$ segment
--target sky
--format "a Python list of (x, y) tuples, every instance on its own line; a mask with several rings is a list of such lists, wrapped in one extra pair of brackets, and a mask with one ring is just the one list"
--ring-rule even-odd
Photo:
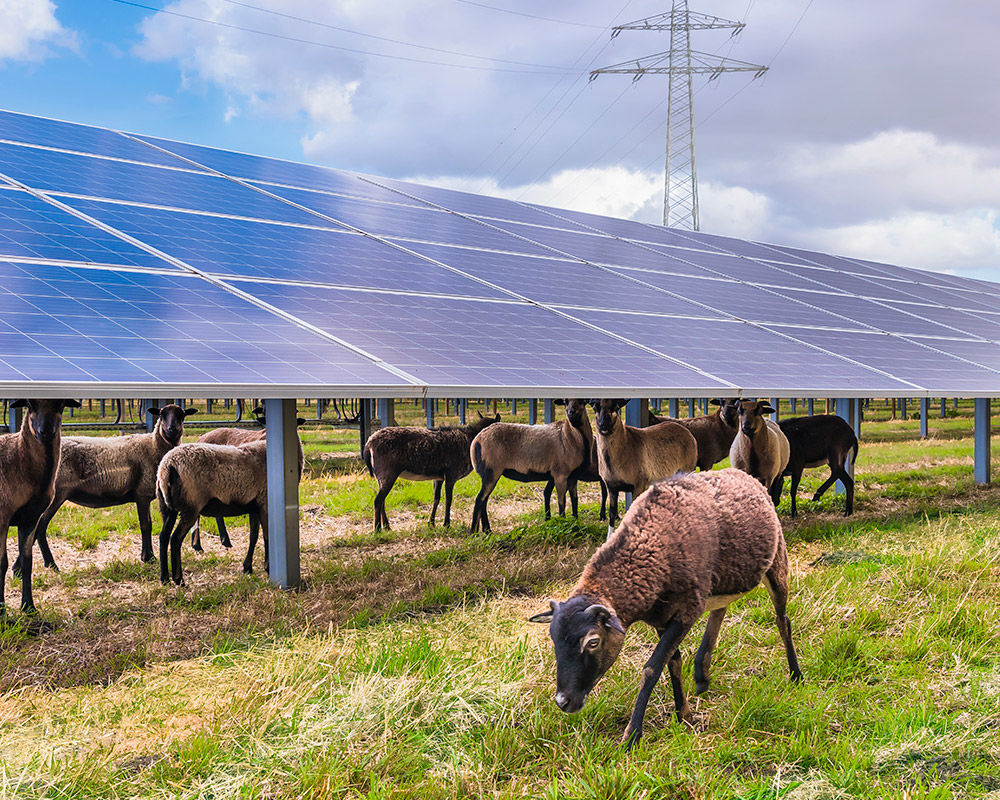
[[(0, 108), (650, 222), (662, 220), (667, 76), (604, 75), (588, 83), (588, 71), (669, 49), (666, 32), (626, 31), (612, 40), (609, 28), (670, 10), (666, 0), (194, 0), (0, 0)], [(762, 79), (738, 72), (694, 81), (701, 230), (1000, 281), (1000, 89), (992, 57), (1000, 29), (1000, 10), (987, 0), (958, 0), (945, 6), (925, 0), (691, 0), (690, 9), (747, 23), (739, 37), (724, 30), (693, 31), (692, 48), (770, 67)]]

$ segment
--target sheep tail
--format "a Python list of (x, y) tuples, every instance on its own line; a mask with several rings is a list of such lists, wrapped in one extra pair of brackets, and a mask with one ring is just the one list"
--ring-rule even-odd
[(375, 477), (372, 458), (371, 450), (367, 443), (363, 451), (363, 459), (369, 473), (373, 477)]
[(482, 447), (480, 441), (474, 441), (473, 446), (473, 466), (477, 474), (481, 476), (483, 475), (482, 468), (483, 464)]
[(175, 504), (173, 496), (173, 490), (177, 488), (179, 475), (175, 466), (171, 464), (168, 466), (166, 478), (162, 485), (157, 487), (157, 491), (158, 497), (165, 507), (170, 508), (174, 508)]

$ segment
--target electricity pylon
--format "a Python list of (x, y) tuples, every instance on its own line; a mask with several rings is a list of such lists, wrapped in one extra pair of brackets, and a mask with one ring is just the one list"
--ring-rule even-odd
[(592, 81), (600, 74), (632, 74), (635, 82), (646, 74), (669, 74), (663, 225), (699, 230), (699, 219), (692, 84), (694, 74), (707, 74), (711, 81), (726, 72), (755, 72), (754, 79), (767, 72), (767, 67), (691, 50), (690, 35), (691, 30), (732, 29), (732, 37), (744, 29), (743, 23), (688, 10), (687, 0), (674, 0), (671, 11), (612, 28), (612, 39), (624, 30), (670, 31), (670, 50), (595, 70), (589, 74)]

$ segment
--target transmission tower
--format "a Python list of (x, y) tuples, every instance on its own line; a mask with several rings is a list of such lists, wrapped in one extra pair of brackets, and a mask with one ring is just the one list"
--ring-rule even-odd
[(754, 79), (767, 72), (767, 67), (692, 50), (690, 43), (691, 30), (731, 29), (733, 37), (742, 31), (745, 24), (689, 10), (687, 0), (674, 0), (671, 11), (612, 28), (612, 39), (625, 30), (670, 31), (670, 50), (595, 70), (590, 73), (591, 82), (600, 74), (632, 74), (635, 82), (646, 74), (667, 74), (669, 78), (667, 106), (667, 127), (663, 225), (699, 230), (699, 219), (692, 84), (694, 74), (706, 74), (711, 81), (726, 72), (755, 72)]

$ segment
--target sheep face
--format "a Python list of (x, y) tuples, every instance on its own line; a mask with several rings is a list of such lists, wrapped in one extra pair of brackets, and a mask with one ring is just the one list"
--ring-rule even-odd
[(617, 617), (611, 609), (580, 594), (562, 603), (550, 601), (551, 610), (532, 617), (532, 621), (543, 622), (549, 621), (549, 634), (553, 641), (557, 665), (557, 673), (555, 703), (566, 713), (575, 713), (582, 709), (591, 690), (619, 656), (626, 633)]
[(738, 412), (740, 428), (745, 435), (751, 438), (766, 427), (765, 416), (775, 412), (768, 401), (764, 400), (755, 401), (749, 400), (740, 400), (738, 408)]
[(184, 419), (198, 412), (198, 409), (182, 409), (179, 405), (170, 404), (161, 408), (151, 407), (148, 412), (158, 416), (158, 423), (165, 439), (173, 445), (179, 444), (184, 432)]
[(734, 429), (738, 428), (739, 424), (739, 407), (740, 401), (732, 398), (714, 398), (710, 400), (710, 404), (721, 407), (720, 416), (725, 424)]
[(61, 427), (63, 410), (68, 407), (75, 408), (81, 408), (81, 403), (75, 400), (21, 400), (11, 402), (11, 408), (27, 408), (27, 418), (25, 422), (36, 439), (43, 444), (51, 444), (59, 434)]
[(567, 418), (571, 425), (577, 428), (581, 427), (587, 412), (588, 401), (580, 399), (558, 399), (553, 401), (555, 405), (565, 406)]
[(590, 405), (595, 409), (595, 421), (598, 433), (606, 436), (612, 434), (620, 421), (619, 411), (628, 403), (626, 399), (595, 399), (590, 401)]

